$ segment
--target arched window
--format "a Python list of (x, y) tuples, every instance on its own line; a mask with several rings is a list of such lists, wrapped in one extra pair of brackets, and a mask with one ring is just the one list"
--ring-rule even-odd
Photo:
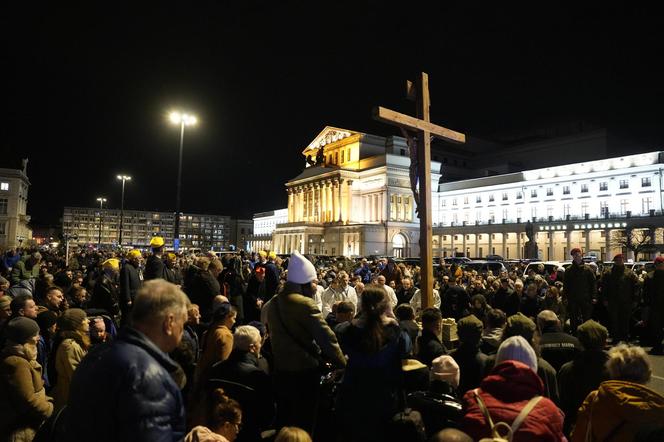
[(393, 248), (393, 256), (399, 258), (404, 257), (406, 246), (406, 241), (405, 237), (401, 234), (396, 234), (393, 238), (392, 244)]

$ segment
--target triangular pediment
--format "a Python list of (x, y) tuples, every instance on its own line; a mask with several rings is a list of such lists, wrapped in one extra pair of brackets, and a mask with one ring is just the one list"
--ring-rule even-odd
[(330, 126), (326, 126), (303, 151), (304, 155), (318, 151), (319, 148), (324, 146), (361, 133)]

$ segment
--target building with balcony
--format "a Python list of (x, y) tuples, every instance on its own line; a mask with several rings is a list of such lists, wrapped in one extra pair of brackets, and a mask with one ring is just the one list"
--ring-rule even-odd
[(29, 225), (30, 217), (27, 213), (28, 191), (30, 184), (27, 174), (27, 160), (23, 160), (23, 169), (18, 169), (0, 168), (0, 249), (24, 246), (32, 241), (32, 231)]
[[(185, 213), (180, 216), (180, 248), (186, 250), (190, 249), (213, 250), (230, 250), (234, 248), (242, 248), (246, 243), (253, 227), (253, 221), (233, 219), (229, 216), (194, 214)], [(82, 245), (96, 245), (99, 241), (102, 247), (118, 246), (120, 210), (76, 207), (65, 207), (63, 215), (63, 234), (78, 237), (73, 242)], [(123, 247), (147, 248), (152, 236), (161, 236), (165, 238), (167, 248), (173, 248), (174, 221), (175, 215), (171, 212), (124, 210), (123, 227)]]

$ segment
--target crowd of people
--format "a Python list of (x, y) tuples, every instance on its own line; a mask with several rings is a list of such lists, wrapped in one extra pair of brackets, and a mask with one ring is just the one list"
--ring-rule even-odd
[(593, 263), (584, 263), (580, 249), (571, 250), (573, 265), (547, 273), (542, 265), (524, 274), (520, 263), (497, 275), (468, 270), (456, 264), (436, 266), (434, 287), (420, 287), (420, 267), (390, 259), (308, 258), (297, 252), (281, 258), (272, 252), (207, 254), (167, 253), (162, 237), (153, 237), (148, 252), (83, 249), (65, 257), (61, 251), (11, 250), (3, 251), (0, 269), (0, 438), (10, 441), (52, 440), (65, 441), (175, 440), (196, 441), (368, 441), (573, 440), (664, 440), (664, 396), (648, 387), (653, 372), (643, 346), (652, 346), (651, 353), (661, 355), (664, 330), (664, 256), (656, 257), (654, 272), (637, 275), (626, 268), (621, 254), (604, 273)]

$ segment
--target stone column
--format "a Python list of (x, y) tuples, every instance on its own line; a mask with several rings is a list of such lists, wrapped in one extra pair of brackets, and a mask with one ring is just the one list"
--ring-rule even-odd
[(294, 207), (293, 209), (294, 200), (293, 193), (291, 188), (287, 188), (288, 198), (288, 222), (294, 222), (293, 217)]
[(608, 262), (611, 260), (611, 243), (610, 239), (611, 229), (606, 228), (604, 231), (605, 233), (605, 255), (603, 259)]
[(455, 256), (454, 243), (454, 234), (453, 232), (450, 236), (450, 247), (451, 253), (450, 251), (450, 256)]
[(517, 250), (516, 257), (517, 259), (521, 259), (522, 258), (521, 241), (521, 232), (516, 232), (516, 244)]
[(346, 219), (347, 223), (350, 223), (352, 216), (351, 217), (352, 209), (352, 180), (346, 180), (347, 184), (347, 207), (346, 212), (347, 214)]
[(549, 250), (548, 252), (549, 260), (555, 260), (554, 253), (554, 231), (549, 231)]
[(370, 221), (369, 218), (369, 209), (368, 196), (363, 194), (362, 199), (362, 205), (363, 209), (362, 218), (364, 222), (366, 222)]
[(479, 235), (477, 232), (475, 235), (475, 243), (474, 258), (478, 257), (479, 251)]
[(570, 256), (571, 246), (571, 240), (573, 232), (573, 230), (570, 230), (566, 231), (566, 255), (568, 256), (564, 256), (565, 261)]
[(589, 252), (590, 248), (590, 240), (591, 230), (586, 230), (585, 247), (584, 254), (586, 254)]
[(487, 255), (492, 254), (493, 254), (493, 246), (492, 248), (493, 241), (492, 243), (493, 238), (493, 234), (489, 232), (488, 237), (488, 248)]
[(330, 213), (332, 209), (331, 208), (331, 191), (330, 182), (328, 179), (325, 183), (325, 189), (324, 187), (325, 193), (325, 222), (327, 222), (331, 221)]
[(338, 195), (337, 184), (337, 180), (333, 180), (332, 182), (331, 189), (332, 201), (331, 208), (332, 206), (331, 221), (335, 223), (338, 219), (338, 200), (337, 193)]
[(298, 221), (304, 221), (304, 188), (299, 186), (298, 191), (298, 198), (299, 202), (298, 207)]
[(507, 241), (507, 233), (503, 232), (502, 234), (501, 232), (502, 238), (502, 254), (501, 256), (505, 259), (509, 258), (506, 256), (507, 252), (506, 253), (507, 247), (506, 245)]
[(338, 194), (338, 205), (339, 209), (338, 220), (341, 222), (345, 222), (346, 210), (346, 192), (344, 191), (344, 187), (346, 180), (342, 178), (339, 179)]

